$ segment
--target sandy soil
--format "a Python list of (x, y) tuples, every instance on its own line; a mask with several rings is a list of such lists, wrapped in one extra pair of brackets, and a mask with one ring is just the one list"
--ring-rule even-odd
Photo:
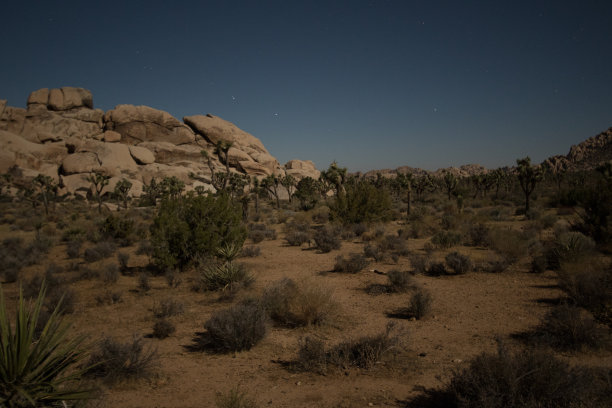
[[(145, 294), (137, 291), (137, 277), (121, 276), (118, 282), (107, 288), (97, 279), (73, 284), (79, 295), (77, 310), (68, 317), (73, 323), (76, 331), (87, 334), (92, 342), (105, 335), (126, 341), (133, 337), (150, 335), (155, 320), (152, 310), (156, 303), (168, 297), (184, 301), (186, 308), (185, 314), (171, 318), (178, 331), (168, 339), (144, 338), (145, 343), (157, 349), (160, 357), (156, 374), (148, 379), (120, 384), (104, 389), (101, 399), (91, 405), (101, 407), (212, 407), (217, 392), (225, 392), (237, 386), (255, 400), (259, 407), (397, 407), (426, 388), (439, 386), (453, 370), (461, 368), (475, 354), (496, 349), (496, 338), (515, 344), (510, 335), (532, 328), (550, 307), (550, 301), (560, 296), (553, 273), (529, 274), (526, 265), (519, 264), (500, 274), (474, 272), (458, 276), (430, 277), (418, 275), (414, 278), (432, 293), (434, 299), (432, 315), (421, 321), (388, 318), (386, 313), (407, 305), (410, 293), (371, 295), (364, 290), (373, 283), (386, 283), (386, 277), (371, 270), (410, 269), (409, 261), (402, 256), (397, 264), (376, 263), (355, 275), (330, 273), (337, 255), (363, 251), (363, 242), (343, 242), (341, 250), (323, 254), (311, 249), (286, 246), (279, 228), (278, 240), (260, 242), (261, 256), (254, 258), (241, 258), (256, 279), (253, 287), (239, 294), (238, 298), (258, 295), (266, 285), (284, 277), (312, 280), (332, 289), (340, 310), (335, 324), (329, 326), (293, 329), (272, 327), (264, 340), (249, 351), (226, 355), (215, 355), (187, 350), (196, 333), (203, 331), (203, 324), (214, 311), (224, 308), (236, 301), (219, 300), (219, 294), (192, 292), (190, 282), (196, 275), (186, 273), (179, 288), (169, 288), (163, 276), (151, 278), (152, 290)], [(383, 331), (389, 321), (395, 321), (399, 332), (403, 332), (407, 349), (370, 370), (348, 369), (323, 375), (291, 372), (281, 362), (295, 359), (300, 338), (315, 335), (333, 345), (342, 340)], [(612, 354), (608, 352), (563, 354), (570, 362), (612, 366)], [(106, 290), (123, 291), (122, 303), (99, 306), (94, 297)], [(53, 248), (48, 261), (62, 265), (68, 263), (63, 245)], [(472, 248), (453, 248), (481, 259), (485, 251)], [(409, 240), (410, 250), (420, 251), (425, 240)], [(146, 264), (146, 257), (132, 254), (130, 264)], [(3, 285), (10, 298), (15, 299), (16, 284)], [(28, 273), (44, 270), (46, 264), (27, 269)]]

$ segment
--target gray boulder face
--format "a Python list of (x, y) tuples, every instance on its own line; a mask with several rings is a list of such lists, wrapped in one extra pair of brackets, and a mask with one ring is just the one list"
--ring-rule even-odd
[[(47, 106), (50, 110), (59, 111), (64, 111), (76, 108), (87, 107), (85, 108), (93, 109), (93, 97), (91, 92), (83, 88), (65, 87), (57, 89), (50, 89), (48, 96)], [(43, 91), (39, 97), (44, 97), (44, 91)]]
[(137, 144), (143, 142), (166, 142), (178, 145), (193, 143), (195, 142), (195, 134), (190, 128), (166, 112), (145, 106), (123, 105), (118, 105), (115, 109), (108, 111), (104, 116), (105, 130), (113, 130), (121, 134), (126, 143), (131, 144)]

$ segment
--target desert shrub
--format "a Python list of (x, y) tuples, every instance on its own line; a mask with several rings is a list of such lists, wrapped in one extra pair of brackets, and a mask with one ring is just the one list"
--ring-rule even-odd
[(331, 227), (327, 225), (317, 231), (314, 235), (314, 239), (316, 246), (321, 252), (326, 253), (332, 250), (338, 250), (341, 246), (341, 241), (339, 236), (339, 232), (337, 228)]
[(256, 246), (246, 246), (244, 247), (243, 247), (241, 252), (240, 255), (242, 257), (257, 257), (261, 255), (261, 248)]
[(125, 275), (129, 275), (130, 271), (128, 265), (130, 254), (125, 252), (118, 252), (117, 255), (117, 260), (118, 264), (121, 274)]
[(176, 329), (173, 323), (167, 320), (162, 318), (157, 320), (154, 325), (153, 328), (152, 336), (158, 339), (163, 339), (168, 337), (175, 333)]
[(26, 253), (25, 255), (26, 248), (24, 248), (22, 239), (18, 237), (10, 237), (3, 240), (0, 246), (0, 277), (6, 282), (14, 282), (18, 280), (21, 269), (25, 266), (26, 262)]
[(558, 272), (558, 282), (560, 287), (568, 296), (571, 302), (592, 312), (597, 319), (603, 322), (610, 323), (612, 319), (612, 269), (608, 266), (595, 261), (591, 262), (580, 262), (564, 264), (562, 268)]
[(577, 350), (584, 347), (597, 348), (602, 346), (605, 338), (605, 334), (598, 326), (592, 316), (575, 306), (567, 304), (560, 304), (547, 313), (541, 321), (539, 326), (535, 329), (534, 338), (539, 342), (545, 343), (559, 349), (570, 349)]
[(228, 290), (232, 291), (242, 287), (247, 287), (254, 281), (243, 264), (232, 262), (222, 262), (209, 264), (203, 267), (199, 274), (199, 278), (196, 289), (205, 291)]
[(115, 252), (116, 248), (115, 244), (109, 241), (102, 241), (91, 247), (86, 249), (83, 256), (86, 262), (90, 263), (94, 262), (110, 257)]
[(242, 248), (242, 244), (238, 243), (224, 243), (217, 249), (216, 254), (217, 258), (226, 262), (231, 262), (240, 255)]
[(139, 241), (138, 247), (136, 251), (136, 254), (141, 255), (146, 255), (150, 257), (153, 255), (153, 248), (150, 241), (145, 239)]
[(345, 224), (350, 224), (366, 222), (384, 222), (391, 219), (391, 209), (392, 205), (390, 196), (387, 190), (378, 188), (366, 181), (359, 181), (354, 184), (347, 186), (345, 193), (337, 194), (334, 201), (330, 204), (330, 216), (332, 220), (337, 220)]
[(206, 257), (216, 256), (218, 248), (225, 244), (241, 246), (246, 238), (246, 230), (242, 223), (242, 209), (234, 203), (229, 196), (222, 194), (218, 196), (209, 195), (184, 197), (179, 200), (168, 199), (163, 201), (151, 228), (151, 243), (153, 247), (153, 260), (159, 267), (172, 268), (176, 267), (182, 270), (193, 262), (197, 256)]
[(157, 318), (165, 318), (175, 316), (184, 313), (184, 303), (171, 298), (164, 299), (154, 306), (153, 310), (154, 314)]
[(414, 287), (415, 284), (413, 276), (408, 271), (402, 270), (390, 270), (387, 274), (389, 289), (390, 292), (405, 292)]
[(381, 249), (378, 245), (368, 243), (364, 247), (364, 253), (365, 257), (372, 258), (377, 262), (378, 262), (382, 261), (385, 257), (386, 255)]
[(261, 340), (265, 336), (267, 329), (267, 318), (264, 307), (257, 302), (253, 301), (246, 301), (233, 306), (228, 309), (222, 310), (214, 313), (204, 326), (207, 331), (206, 343), (206, 347), (211, 350), (218, 352), (233, 352), (245, 350), (249, 350)]
[(87, 368), (75, 369), (85, 356), (85, 351), (82, 347), (84, 337), (80, 336), (69, 338), (70, 325), (62, 321), (58, 309), (54, 309), (46, 319), (43, 330), (38, 330), (40, 314), (45, 298), (45, 289), (42, 287), (33, 305), (27, 306), (21, 293), (19, 299), (13, 324), (9, 320), (2, 287), (0, 287), (0, 357), (0, 405), (8, 407), (46, 406), (58, 406), (68, 400), (86, 399), (91, 392), (75, 384)]
[(110, 305), (115, 304), (121, 302), (122, 298), (122, 292), (118, 291), (112, 291), (106, 290), (100, 294), (95, 296), (96, 303), (99, 305)]
[(553, 214), (547, 214), (539, 219), (539, 223), (541, 227), (541, 228), (545, 229), (552, 228), (558, 220), (557, 216)]
[(387, 235), (380, 241), (379, 246), (382, 251), (390, 251), (395, 253), (401, 256), (406, 256), (409, 252), (407, 247), (407, 243), (405, 239), (398, 235)]
[(456, 252), (449, 253), (445, 258), (446, 265), (457, 274), (464, 274), (472, 270), (473, 264), (469, 256), (460, 253), (455, 251)]
[(300, 231), (290, 231), (286, 233), (285, 238), (286, 242), (291, 246), (301, 246), (301, 245), (310, 241), (310, 235), (308, 232)]
[(480, 223), (470, 225), (467, 231), (467, 240), (466, 244), (479, 247), (484, 247), (488, 246), (489, 242), (489, 229), (485, 224)]
[(417, 288), (411, 296), (410, 300), (409, 305), (406, 312), (412, 317), (419, 320), (425, 317), (430, 313), (433, 300), (431, 295), (429, 291), (423, 288)]
[(130, 341), (122, 343), (109, 337), (105, 337), (100, 342), (97, 350), (92, 353), (89, 360), (89, 365), (93, 367), (86, 373), (91, 377), (100, 378), (112, 383), (128, 379), (148, 378), (152, 373), (158, 362), (158, 358), (157, 351), (149, 347), (145, 347), (141, 338), (135, 337)]
[(355, 339), (348, 340), (340, 343), (332, 347), (327, 350), (323, 341), (309, 337), (300, 341), (300, 346), (295, 367), (304, 371), (313, 371), (321, 374), (325, 374), (329, 367), (357, 367), (366, 369), (370, 368), (384, 357), (384, 355), (397, 348), (400, 344), (402, 340), (399, 335), (393, 334), (393, 326), (391, 323), (384, 332), (375, 335), (365, 336)]
[(174, 269), (169, 269), (165, 271), (164, 276), (169, 287), (174, 288), (178, 287), (182, 282), (182, 280), (179, 273)]
[(146, 293), (147, 292), (151, 290), (150, 274), (146, 272), (143, 272), (138, 275), (138, 279), (137, 288), (141, 291)]
[(82, 241), (69, 241), (66, 247), (66, 253), (69, 259), (73, 259), (78, 258), (80, 254), (80, 250), (82, 245)]
[(352, 229), (354, 235), (358, 237), (361, 237), (364, 233), (368, 231), (368, 227), (367, 224), (363, 223), (356, 223), (351, 225), (351, 231)]
[(134, 220), (126, 216), (118, 216), (110, 215), (103, 220), (99, 227), (100, 236), (106, 240), (112, 240), (118, 242), (120, 246), (130, 246), (134, 241), (135, 237)]
[(216, 395), (215, 401), (217, 408), (256, 408), (257, 406), (253, 400), (244, 392), (240, 391), (237, 387), (233, 388), (226, 393), (220, 393)]
[(329, 207), (325, 206), (317, 206), (319, 207), (315, 207), (311, 213), (311, 215), (313, 222), (321, 224), (326, 223), (329, 221), (330, 217), (330, 211)]
[(533, 256), (532, 261), (530, 267), (530, 272), (535, 273), (542, 273), (546, 270), (548, 266), (548, 262), (547, 258), (545, 254), (537, 254)]
[(264, 291), (262, 298), (262, 304), (265, 309), (272, 320), (281, 325), (292, 327), (324, 324), (332, 320), (335, 314), (338, 305), (333, 301), (331, 290), (322, 286), (306, 281), (297, 283), (289, 278), (285, 278), (268, 286)]
[(335, 264), (333, 270), (335, 272), (350, 273), (354, 274), (359, 272), (368, 266), (369, 263), (366, 258), (361, 254), (353, 253), (346, 259), (341, 255), (336, 258)]
[(490, 231), (489, 235), (490, 241), (490, 246), (509, 264), (513, 264), (523, 257), (527, 255), (529, 245), (528, 238), (519, 231), (508, 229), (497, 229)]
[(81, 241), (85, 238), (86, 232), (80, 227), (78, 227), (74, 226), (76, 227), (71, 227), (65, 230), (62, 235), (61, 240), (65, 242), (83, 242)]
[(551, 248), (547, 252), (547, 261), (550, 268), (555, 270), (559, 269), (563, 262), (577, 262), (592, 253), (595, 247), (595, 241), (579, 232), (565, 232), (558, 236), (553, 243)]
[(303, 210), (308, 210), (313, 209), (321, 197), (319, 181), (314, 179), (310, 177), (305, 177), (298, 182), (294, 196), (300, 203), (300, 208)]
[(506, 258), (499, 256), (489, 256), (482, 266), (482, 270), (491, 273), (500, 273), (506, 271), (510, 265), (510, 262)]
[(451, 230), (455, 230), (459, 226), (460, 222), (459, 218), (455, 215), (446, 213), (448, 214), (444, 214), (440, 220), (440, 224), (443, 230), (449, 231)]
[(430, 264), (425, 273), (428, 276), (434, 276), (432, 277), (440, 276), (448, 274), (448, 272), (444, 263), (440, 262), (434, 262)]
[(248, 237), (252, 242), (256, 244), (262, 242), (265, 238), (265, 232), (261, 230), (252, 230), (248, 233)]
[(452, 247), (461, 244), (461, 234), (454, 231), (440, 231), (434, 235), (431, 239), (431, 243), (437, 248), (443, 249)]
[(497, 354), (484, 353), (471, 360), (468, 367), (454, 372), (448, 384), (443, 391), (447, 398), (444, 406), (455, 407), (481, 407), (485, 408), (520, 407), (564, 408), (577, 407), (596, 407), (609, 405), (612, 388), (608, 374), (603, 374), (608, 378), (602, 380), (602, 375), (594, 370), (589, 370), (578, 367), (573, 368), (567, 363), (544, 351), (530, 349), (514, 352), (500, 345)]
[(410, 254), (409, 258), (413, 270), (415, 274), (426, 274), (427, 271), (429, 266), (429, 262), (427, 258), (425, 256), (418, 254)]
[(118, 265), (114, 263), (110, 263), (110, 264), (105, 265), (104, 269), (103, 267), (102, 278), (103, 282), (107, 284), (112, 284), (117, 283), (120, 274), (119, 271), (119, 267)]

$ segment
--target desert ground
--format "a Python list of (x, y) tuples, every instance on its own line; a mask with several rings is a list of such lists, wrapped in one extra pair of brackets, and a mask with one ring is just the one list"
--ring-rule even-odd
[[(231, 262), (242, 264), (253, 283), (212, 290), (195, 290), (202, 267), (188, 267), (169, 276), (149, 267), (154, 262), (147, 244), (156, 208), (131, 206), (127, 211), (108, 201), (99, 214), (94, 202), (78, 201), (57, 203), (48, 217), (42, 209), (5, 199), (0, 229), (5, 255), (11, 239), (22, 246), (44, 238), (48, 242), (46, 250), (26, 253), (19, 271), (11, 280), (6, 272), (2, 286), (9, 309), (14, 311), (20, 288), (33, 297), (44, 275), (51, 292), (54, 286), (70, 292), (64, 319), (72, 324), (70, 336), (86, 335), (85, 345), (91, 354), (108, 337), (120, 343), (141, 342), (143, 353), (154, 353), (150, 366), (133, 376), (83, 376), (83, 384), (96, 389), (88, 407), (194, 407), (209, 406), (316, 407), (419, 406), (415, 399), (428, 390), (440, 389), (482, 352), (495, 353), (500, 344), (513, 351), (535, 346), (526, 339), (554, 307), (569, 298), (559, 285), (558, 271), (547, 267), (534, 271), (534, 258), (543, 246), (555, 241), (575, 220), (576, 212), (547, 205), (542, 196), (536, 203), (537, 215), (527, 217), (520, 212), (520, 199), (495, 200), (491, 197), (468, 200), (460, 209), (440, 191), (412, 203), (411, 217), (402, 212), (405, 202), (395, 199), (393, 220), (363, 224), (357, 236), (349, 225), (342, 227), (328, 217), (330, 210), (324, 200), (306, 212), (285, 201), (278, 210), (272, 201), (261, 200), (258, 215), (250, 203), (246, 246), (255, 256), (240, 256)], [(332, 304), (321, 323), (286, 325), (267, 317), (265, 336), (248, 350), (220, 352), (201, 346), (198, 339), (205, 334), (204, 324), (214, 313), (249, 299), (260, 299), (268, 287), (285, 278), (329, 296)], [(350, 340), (383, 334), (390, 323), (393, 341), (369, 364), (329, 364), (325, 370), (308, 370), (299, 365), (299, 351), (306, 338), (323, 341), (327, 348)], [(612, 369), (609, 323), (597, 320), (601, 345), (559, 348), (547, 343), (536, 345), (571, 365)], [(121, 239), (101, 238), (99, 231), (107, 217), (133, 220), (132, 235)], [(165, 319), (176, 329), (166, 338), (155, 338), (153, 330), (163, 303), (178, 306), (176, 314)], [(311, 234), (328, 226), (334, 228), (341, 247), (327, 252), (318, 247)], [(432, 304), (423, 317), (405, 312), (416, 289), (430, 292)], [(458, 253), (469, 259), (469, 268), (456, 274), (446, 262), (444, 273), (435, 272), (431, 265), (444, 265), (449, 253)], [(289, 245), (287, 235), (299, 224), (308, 226), (308, 240), (300, 245)], [(353, 254), (362, 254), (360, 267), (349, 271), (337, 271), (338, 256), (347, 259)], [(487, 231), (503, 231), (489, 241), (473, 242), (474, 226), (484, 226)], [(391, 271), (400, 271), (410, 280), (406, 288), (395, 289), (388, 276)], [(586, 268), (595, 257), (610, 266), (605, 247), (589, 248)], [(434, 239), (436, 233), (457, 231), (457, 242), (441, 243)], [(101, 241), (109, 244), (109, 253), (95, 257)], [(244, 398), (241, 402), (222, 399), (232, 395)], [(82, 241), (72, 254), (75, 239)], [(375, 257), (370, 256), (373, 248), (379, 248)]]

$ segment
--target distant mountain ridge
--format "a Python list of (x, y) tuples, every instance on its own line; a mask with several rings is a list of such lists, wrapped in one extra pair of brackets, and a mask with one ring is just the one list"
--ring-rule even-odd
[[(578, 171), (591, 170), (603, 163), (612, 160), (612, 127), (597, 135), (587, 139), (577, 145), (572, 145), (567, 155), (558, 155), (552, 156), (544, 160), (540, 165), (563, 171)], [(367, 178), (375, 178), (379, 174), (385, 177), (394, 177), (397, 173), (412, 174), (417, 176), (426, 175), (438, 177), (448, 172), (460, 177), (469, 177), (475, 175), (488, 173), (492, 169), (488, 169), (481, 165), (477, 164), (469, 164), (458, 167), (453, 167), (441, 168), (434, 171), (430, 171), (419, 168), (415, 168), (408, 166), (401, 166), (395, 169), (389, 169), (371, 170), (361, 175)]]

